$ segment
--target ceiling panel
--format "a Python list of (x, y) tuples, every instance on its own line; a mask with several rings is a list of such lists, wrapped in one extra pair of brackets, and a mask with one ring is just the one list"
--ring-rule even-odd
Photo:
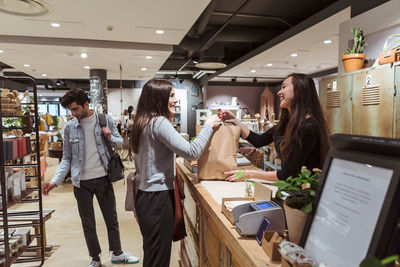
[[(33, 16), (25, 17), (2, 13), (0, 17), (0, 34), (7, 35), (53, 37), (105, 40), (171, 44), (178, 44), (182, 39), (210, 1), (211, 0), (154, 0), (150, 1), (144, 0), (127, 1), (123, 0), (79, 0), (53, 0), (48, 2), (51, 8), (50, 13), (37, 17)], [(62, 25), (58, 28), (50, 27), (50, 22), (57, 22)], [(164, 29), (165, 35), (159, 35), (154, 32), (159, 28)], [(107, 26), (113, 26), (113, 31), (107, 30)]]
[[(36, 78), (42, 79), (42, 73), (47, 74), (47, 78), (57, 78), (66, 79), (70, 78), (85, 79), (89, 79), (89, 71), (83, 67), (88, 66), (107, 70), (107, 75), (109, 79), (120, 79), (119, 64), (121, 64), (123, 69), (123, 79), (127, 79), (138, 80), (150, 78), (155, 74), (171, 53), (171, 51), (160, 51), (119, 49), (84, 47), (57, 46), (45, 45), (19, 44), (10, 44), (0, 43), (0, 45), (6, 52), (0, 55), (0, 61), (6, 62), (16, 68), (12, 71), (22, 71)], [(83, 52), (87, 53), (88, 57), (84, 60), (79, 56)], [(31, 67), (24, 67), (24, 64), (29, 64)], [(146, 59), (146, 56), (151, 56), (151, 59)], [(142, 72), (141, 68), (148, 69)]]

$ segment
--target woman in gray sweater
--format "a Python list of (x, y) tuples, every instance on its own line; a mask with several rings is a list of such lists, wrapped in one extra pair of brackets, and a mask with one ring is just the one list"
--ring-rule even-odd
[(173, 232), (174, 210), (174, 188), (173, 181), (176, 173), (175, 162), (176, 154), (190, 160), (194, 160), (200, 157), (213, 132), (213, 128), (217, 127), (223, 122), (215, 115), (209, 118), (195, 140), (189, 143), (176, 131), (170, 121), (171, 116), (175, 113), (175, 105), (177, 101), (172, 83), (166, 80), (158, 79), (152, 79), (144, 85), (138, 104), (137, 110), (133, 125), (132, 138), (132, 147), (135, 154), (135, 162), (136, 170), (140, 178), (140, 184), (135, 203), (140, 228), (143, 238), (144, 259), (143, 267), (158, 267), (169, 266)]

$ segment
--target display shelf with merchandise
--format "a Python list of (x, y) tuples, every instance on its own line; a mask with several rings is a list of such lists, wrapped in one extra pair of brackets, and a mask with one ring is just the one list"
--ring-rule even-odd
[[(45, 237), (41, 189), (41, 180), (37, 174), (41, 174), (42, 161), (39, 144), (39, 134), (38, 123), (40, 119), (37, 110), (37, 90), (35, 80), (29, 77), (10, 77), (0, 76), (0, 87), (3, 95), (0, 104), (0, 117), (2, 133), (0, 143), (0, 150), (4, 151), (0, 155), (0, 175), (6, 179), (1, 179), (1, 191), (0, 228), (3, 232), (2, 237), (4, 246), (0, 252), (4, 257), (4, 266), (9, 266), (14, 263), (31, 262), (40, 262), (41, 267), (44, 262), (44, 254), (45, 248), (44, 235)], [(27, 228), (35, 231), (35, 235), (32, 235), (25, 246), (20, 243), (16, 244), (14, 235), (11, 238), (12, 229)], [(12, 91), (15, 97), (11, 98), (10, 90), (4, 88), (7, 81), (18, 82), (27, 86), (23, 99), (19, 99), (19, 93), (15, 90)], [(19, 119), (19, 123), (9, 123), (5, 121), (10, 118), (15, 120), (21, 118), (28, 118), (29, 126)], [(23, 252), (27, 250), (33, 250), (37, 253), (32, 257), (21, 257)], [(32, 115), (23, 115), (23, 110), (22, 106), (31, 106)], [(25, 203), (30, 203), (29, 207), (31, 211), (21, 211), (19, 208)], [(18, 209), (14, 209), (13, 206), (19, 202)], [(24, 101), (25, 103), (21, 103), (27, 95), (31, 96)], [(37, 180), (33, 185), (31, 179)], [(32, 245), (32, 241), (36, 241), (36, 245)], [(16, 135), (24, 137), (14, 138)], [(13, 110), (11, 104), (15, 107)]]

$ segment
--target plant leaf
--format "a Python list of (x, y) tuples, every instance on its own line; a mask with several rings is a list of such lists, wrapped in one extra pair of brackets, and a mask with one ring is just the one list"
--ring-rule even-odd
[(369, 255), (360, 263), (360, 267), (385, 267), (381, 263), (376, 257)]
[(237, 178), (240, 178), (244, 176), (245, 175), (245, 171), (241, 170), (239, 171), (235, 174), (236, 179)]
[(312, 203), (308, 203), (308, 204), (301, 208), (301, 212), (302, 210), (303, 212), (308, 214), (309, 213), (312, 211)]
[(391, 255), (393, 256), (389, 256), (381, 260), (381, 264), (384, 265), (388, 264), (389, 263), (393, 262), (399, 259), (399, 255)]
[(304, 177), (308, 177), (307, 178), (311, 176), (312, 172), (310, 170), (306, 169), (302, 171), (302, 174), (306, 176)]

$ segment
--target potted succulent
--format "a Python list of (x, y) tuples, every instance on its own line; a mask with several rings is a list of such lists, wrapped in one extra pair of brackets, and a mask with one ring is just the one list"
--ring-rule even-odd
[(363, 66), (364, 61), (366, 57), (366, 55), (362, 53), (364, 49), (367, 44), (366, 41), (367, 37), (364, 34), (362, 29), (358, 27), (354, 28), (352, 28), (351, 31), (354, 37), (354, 41), (352, 49), (348, 48), (345, 51), (343, 57), (342, 55), (342, 59), (344, 66), (346, 72), (350, 72), (361, 69)]
[(298, 244), (300, 240), (308, 214), (312, 211), (312, 205), (315, 195), (315, 191), (317, 187), (321, 171), (318, 169), (313, 169), (313, 171), (308, 170), (304, 165), (298, 177), (293, 177), (291, 176), (285, 180), (280, 180), (273, 184), (278, 187), (276, 195), (278, 197), (283, 197), (282, 191), (290, 194), (284, 202), (284, 208), (285, 214), (289, 235), (289, 240)]

